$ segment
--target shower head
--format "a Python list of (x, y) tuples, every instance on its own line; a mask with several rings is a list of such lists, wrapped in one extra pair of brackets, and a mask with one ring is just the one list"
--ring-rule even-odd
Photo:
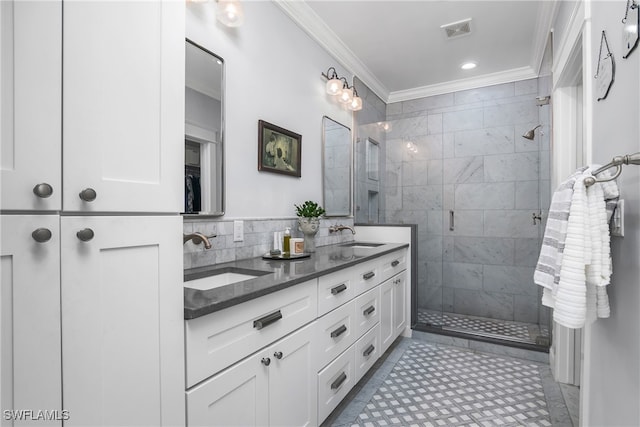
[(535, 130), (543, 125), (540, 124), (531, 129), (521, 136), (529, 140), (533, 140), (535, 136)]

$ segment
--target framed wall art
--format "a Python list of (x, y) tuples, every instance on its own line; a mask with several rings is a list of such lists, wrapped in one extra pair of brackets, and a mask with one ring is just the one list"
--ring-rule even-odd
[(258, 121), (258, 170), (298, 177), (301, 177), (301, 140), (302, 136), (298, 134), (262, 120)]

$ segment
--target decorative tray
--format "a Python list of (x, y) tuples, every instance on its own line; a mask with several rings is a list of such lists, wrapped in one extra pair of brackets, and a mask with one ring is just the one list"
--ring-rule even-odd
[(292, 260), (311, 257), (311, 253), (293, 254), (284, 254), (272, 255), (269, 253), (267, 253), (262, 256), (263, 259), (276, 260)]

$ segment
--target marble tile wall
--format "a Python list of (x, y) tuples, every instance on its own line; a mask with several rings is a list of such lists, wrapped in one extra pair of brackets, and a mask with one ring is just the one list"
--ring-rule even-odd
[[(217, 235), (211, 240), (212, 248), (208, 250), (201, 245), (195, 245), (190, 241), (185, 244), (183, 253), (185, 269), (217, 264), (243, 259), (261, 256), (273, 248), (273, 232), (278, 231), (284, 231), (287, 226), (291, 228), (292, 237), (304, 237), (297, 227), (297, 218), (284, 218), (280, 219), (244, 219), (244, 240), (240, 242), (233, 242), (233, 220), (183, 220), (183, 232), (187, 234), (194, 232), (201, 232), (207, 235)], [(316, 247), (353, 241), (355, 236), (348, 230), (335, 233), (329, 233), (328, 228), (332, 225), (338, 224), (353, 226), (354, 222), (353, 218), (332, 218), (321, 220), (321, 226), (315, 239)]]
[[(384, 218), (385, 222), (418, 223), (419, 288), (418, 307), (493, 318), (539, 323), (540, 317), (538, 290), (532, 279), (539, 249), (542, 226), (532, 224), (532, 212), (538, 212), (541, 199), (544, 206), (548, 206), (549, 164), (549, 109), (536, 105), (536, 95), (549, 89), (540, 83), (541, 78), (515, 82), (391, 104), (387, 105), (387, 121), (392, 128), (387, 134)], [(525, 140), (521, 135), (540, 123), (544, 124), (533, 141)], [(450, 210), (454, 211), (455, 228), (451, 231), (449, 222)], [(417, 153), (407, 149), (408, 141), (417, 146)]]

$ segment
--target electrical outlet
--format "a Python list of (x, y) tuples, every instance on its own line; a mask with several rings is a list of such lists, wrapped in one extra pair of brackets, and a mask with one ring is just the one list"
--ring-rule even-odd
[(614, 211), (611, 223), (611, 236), (624, 237), (624, 201), (625, 200), (621, 199), (617, 201), (617, 205)]
[(243, 221), (234, 221), (234, 234), (233, 232), (234, 238), (234, 242), (239, 242), (244, 240), (244, 236)]

